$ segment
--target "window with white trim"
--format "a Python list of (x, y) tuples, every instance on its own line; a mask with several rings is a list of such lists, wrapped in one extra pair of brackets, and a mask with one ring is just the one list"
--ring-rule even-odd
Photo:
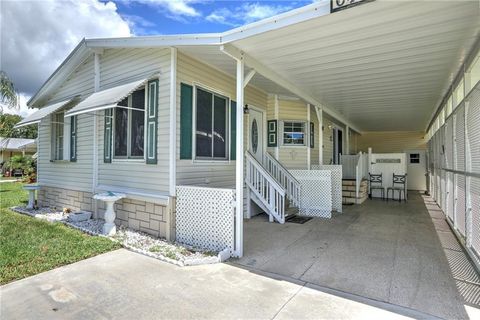
[(146, 101), (145, 96), (146, 92), (145, 87), (134, 92), (117, 104), (117, 106), (114, 110), (113, 132), (114, 144), (114, 158), (121, 159), (144, 159), (145, 141), (145, 115)]
[(64, 115), (65, 114), (62, 110), (61, 112), (57, 112), (52, 115), (51, 130), (51, 160), (70, 160), (70, 141), (71, 143), (70, 134), (70, 118), (65, 118)]
[(196, 115), (195, 150), (196, 159), (205, 160), (226, 160), (228, 157), (228, 138), (227, 134), (228, 122), (228, 98), (197, 87), (195, 92), (196, 94)]
[(306, 145), (305, 132), (305, 122), (297, 121), (283, 121), (283, 145), (292, 146), (302, 146)]

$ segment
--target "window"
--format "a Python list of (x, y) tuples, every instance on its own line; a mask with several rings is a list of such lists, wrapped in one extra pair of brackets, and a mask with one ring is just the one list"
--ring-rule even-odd
[(419, 164), (420, 162), (420, 154), (416, 153), (412, 153), (411, 155), (410, 153), (410, 163), (413, 164)]
[(145, 89), (143, 88), (134, 92), (126, 98), (120, 102), (114, 110), (114, 158), (139, 159), (143, 159), (144, 155), (145, 127)]
[(52, 124), (52, 160), (63, 160), (64, 158), (64, 114), (63, 112), (58, 112), (53, 115)]
[(297, 145), (301, 146), (305, 145), (305, 122), (289, 121), (283, 121), (283, 145)]
[(228, 120), (227, 98), (196, 87), (196, 141), (195, 150), (197, 159), (227, 159), (227, 118)]

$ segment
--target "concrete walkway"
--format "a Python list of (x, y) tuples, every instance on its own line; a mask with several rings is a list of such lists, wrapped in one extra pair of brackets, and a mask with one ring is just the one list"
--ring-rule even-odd
[(321, 219), (314, 219), (302, 225), (287, 223), (283, 225), (268, 223), (266, 217), (260, 216), (246, 222), (244, 235), (245, 247), (245, 256), (235, 263), (244, 266), (277, 274), (313, 284), (355, 294), (361, 296), (406, 307), (447, 319), (468, 319), (464, 306), (464, 301), (459, 293), (434, 225), (421, 196), (417, 193), (410, 193), (408, 203), (376, 200), (368, 200), (361, 206), (344, 206), (344, 212), (329, 220)]
[(430, 318), (425, 315), (414, 311), (346, 294), (266, 273), (260, 273), (226, 264), (221, 264), (182, 268), (121, 249), (12, 283), (1, 287), (1, 300), (0, 313), (2, 319), (175, 319), (333, 319), (383, 319)]

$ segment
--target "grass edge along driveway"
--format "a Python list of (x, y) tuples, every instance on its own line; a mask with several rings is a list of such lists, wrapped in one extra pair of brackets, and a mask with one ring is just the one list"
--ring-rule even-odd
[(59, 223), (54, 223), (34, 218), (11, 211), (9, 207), (26, 204), (27, 194), (22, 188), (23, 184), (14, 182), (0, 183), (0, 285), (69, 264), (103, 253), (120, 248), (120, 244), (105, 238), (88, 235)]

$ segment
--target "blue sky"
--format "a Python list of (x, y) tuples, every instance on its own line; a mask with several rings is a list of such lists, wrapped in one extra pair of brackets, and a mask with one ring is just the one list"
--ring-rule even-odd
[(33, 111), (27, 108), (26, 103), (29, 99), (83, 38), (97, 38), (120, 37), (162, 34), (185, 34), (215, 32), (220, 32), (249, 23), (273, 16), (280, 13), (307, 5), (317, 0), (273, 1), (258, 0), (256, 1), (170, 0), (23, 0), (21, 1), (2, 1), (2, 10), (0, 10), (0, 32), (8, 30), (8, 36), (3, 36), (1, 44), (0, 66), (14, 82), (20, 95), (21, 109), (12, 111), (26, 116)]
[(313, 0), (289, 1), (236, 1), (190, 0), (148, 0), (144, 1), (113, 1), (117, 6), (118, 13), (129, 22), (132, 30), (135, 35), (190, 33), (220, 32), (281, 13), (289, 10), (310, 4)]

